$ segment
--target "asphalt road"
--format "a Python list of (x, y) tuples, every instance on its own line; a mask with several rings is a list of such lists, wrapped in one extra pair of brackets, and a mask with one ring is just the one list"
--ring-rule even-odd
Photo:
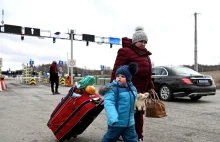
[[(56, 138), (46, 124), (52, 111), (63, 96), (65, 96), (69, 88), (67, 87), (60, 87), (61, 95), (52, 95), (50, 90), (49, 85), (41, 85), (31, 86), (23, 84), (19, 84), (15, 81), (12, 80), (7, 82), (7, 90), (3, 92), (0, 92), (0, 142), (57, 142)], [(202, 98), (200, 101), (194, 102), (187, 98), (185, 99), (177, 99), (173, 102), (165, 102), (168, 116), (164, 118), (144, 118), (144, 134), (145, 136), (144, 141), (151, 142), (220, 142), (220, 90), (218, 90), (216, 95)], [(105, 111), (103, 110), (100, 114), (84, 132), (76, 138), (74, 138), (66, 142), (99, 142), (107, 129)]]

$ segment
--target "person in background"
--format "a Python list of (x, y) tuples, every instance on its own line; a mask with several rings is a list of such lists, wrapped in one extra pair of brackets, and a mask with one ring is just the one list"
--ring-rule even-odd
[[(57, 62), (55, 61), (53, 61), (50, 67), (50, 75), (51, 89), (53, 95), (57, 94), (61, 94), (58, 92), (59, 80), (58, 71)], [(55, 92), (54, 89), (54, 82), (55, 84)]]
[[(138, 72), (133, 76), (132, 81), (134, 85), (137, 89), (138, 93), (143, 93), (151, 91), (154, 89), (154, 85), (152, 81), (151, 74), (152, 76), (152, 66), (151, 61), (149, 56), (153, 53), (149, 52), (146, 47), (148, 40), (148, 38), (142, 27), (137, 27), (135, 32), (132, 37), (132, 39), (130, 39), (126, 37), (122, 38), (122, 48), (119, 49), (117, 55), (114, 65), (111, 77), (111, 82), (114, 80), (116, 71), (119, 66), (128, 64), (131, 62), (135, 62), (138, 66)], [(137, 111), (135, 114), (135, 126), (139, 141), (143, 141), (144, 136), (143, 135), (143, 128), (144, 120), (143, 122), (144, 112), (142, 111)]]

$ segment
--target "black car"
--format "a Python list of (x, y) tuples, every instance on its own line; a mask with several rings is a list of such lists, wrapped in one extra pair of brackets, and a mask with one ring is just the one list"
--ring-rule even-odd
[(193, 100), (199, 100), (202, 96), (215, 95), (216, 93), (216, 86), (211, 76), (201, 74), (189, 68), (182, 66), (158, 66), (152, 68), (152, 79), (154, 83), (155, 87), (155, 90), (158, 94), (161, 100), (167, 101), (171, 101), (173, 98), (178, 97), (189, 97)]

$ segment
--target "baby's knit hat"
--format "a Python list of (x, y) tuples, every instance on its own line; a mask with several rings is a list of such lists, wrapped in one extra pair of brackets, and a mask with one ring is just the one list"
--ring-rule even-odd
[(119, 67), (116, 72), (116, 77), (118, 74), (122, 74), (126, 77), (127, 81), (131, 81), (132, 77), (132, 75), (134, 75), (138, 70), (138, 65), (137, 64), (132, 62), (133, 63), (131, 63), (128, 65), (124, 65)]

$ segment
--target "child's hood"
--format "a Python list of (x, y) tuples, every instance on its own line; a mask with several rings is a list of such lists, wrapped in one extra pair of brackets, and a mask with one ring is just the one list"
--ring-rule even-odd
[(104, 96), (106, 92), (107, 92), (114, 86), (109, 87), (104, 86), (100, 87), (99, 92), (98, 91), (99, 95)]
[[(122, 87), (124, 87), (119, 84), (114, 80), (113, 79), (112, 83), (109, 83), (101, 87), (100, 88), (98, 93), (100, 94), (98, 95), (104, 96), (106, 92), (107, 92), (113, 88), (115, 86)], [(132, 84), (132, 82), (129, 82), (128, 85), (131, 86)]]
[(113, 86), (117, 84), (117, 83), (114, 79), (112, 83), (109, 83), (101, 87), (100, 88), (98, 93), (100, 94), (98, 95), (104, 96), (106, 92), (107, 92), (113, 88)]

